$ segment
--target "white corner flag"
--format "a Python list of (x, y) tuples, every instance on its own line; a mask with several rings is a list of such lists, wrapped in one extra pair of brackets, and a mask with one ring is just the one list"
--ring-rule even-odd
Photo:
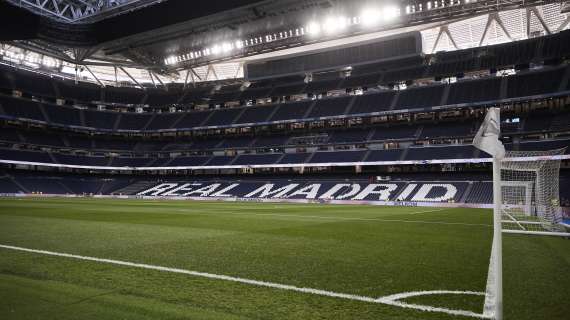
[(473, 141), (473, 145), (477, 148), (491, 155), (495, 158), (500, 159), (504, 158), (505, 154), (505, 149), (502, 143), (499, 139), (500, 131), (500, 108), (489, 108), (487, 112), (486, 116)]
[(493, 197), (494, 207), (493, 222), (494, 226), (493, 231), (493, 241), (487, 283), (484, 313), (487, 317), (497, 320), (502, 320), (503, 316), (502, 263), (502, 200), (501, 177), (501, 161), (505, 156), (505, 149), (502, 143), (499, 139), (500, 131), (500, 108), (489, 108), (485, 118), (473, 141), (473, 145), (477, 148), (493, 156)]

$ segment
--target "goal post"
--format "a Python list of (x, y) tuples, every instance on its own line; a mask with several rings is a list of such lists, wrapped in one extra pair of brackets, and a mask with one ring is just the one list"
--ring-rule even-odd
[(507, 151), (504, 158), (493, 157), (493, 224), (494, 228), (491, 255), (488, 274), (484, 312), (485, 316), (497, 320), (501, 320), (503, 315), (502, 260), (502, 233), (510, 233), (570, 237), (570, 233), (562, 223), (562, 213), (559, 197), (559, 184), (560, 158), (565, 152), (565, 148), (548, 151)]
[(556, 156), (564, 154), (566, 148), (548, 151), (510, 151), (506, 153), (506, 158), (500, 162), (500, 180), (494, 182), (500, 184), (501, 198), (501, 227), (503, 232), (511, 233), (570, 236), (562, 224), (562, 209), (560, 205), (559, 191), (559, 181), (560, 161)]

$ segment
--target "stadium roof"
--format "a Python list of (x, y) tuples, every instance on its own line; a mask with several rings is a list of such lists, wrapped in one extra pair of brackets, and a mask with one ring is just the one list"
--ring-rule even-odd
[[(127, 14), (145, 8), (158, 4), (169, 2), (167, 5), (172, 7), (175, 0), (68, 0), (55, 0), (51, 1), (39, 0), (5, 0), (16, 6), (24, 8), (34, 13), (54, 20), (71, 23), (89, 23), (103, 20), (123, 14)], [(237, 7), (261, 1), (259, 0), (230, 0), (211, 5), (211, 2), (201, 1), (192, 1), (192, 9), (187, 11), (192, 16), (197, 17), (223, 11)], [(182, 1), (188, 4), (189, 1)]]
[[(500, 0), (496, 1), (468, 0), (382, 1), (350, 0), (217, 0), (199, 1), (177, 0), (109, 0), (105, 1), (85, 0), (9, 0), (9, 4), (0, 2), (0, 56), (10, 55), (6, 61), (16, 64), (29, 60), (30, 65), (56, 66), (59, 72), (63, 70), (101, 82), (157, 83), (211, 80), (242, 77), (242, 62), (248, 60), (302, 52), (309, 48), (320, 48), (412, 30), (423, 31), (425, 53), (516, 40), (555, 32), (568, 27), (568, 14), (561, 14), (560, 0)], [(491, 42), (483, 38), (495, 37)], [(517, 13), (505, 16), (505, 12)]]

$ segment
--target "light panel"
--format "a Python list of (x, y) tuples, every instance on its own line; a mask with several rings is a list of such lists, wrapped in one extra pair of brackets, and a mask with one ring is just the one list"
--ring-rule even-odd
[(358, 16), (349, 17), (342, 15), (329, 15), (321, 20), (317, 19), (309, 22), (304, 26), (297, 27), (243, 40), (240, 39), (223, 43), (219, 43), (212, 46), (182, 54), (176, 59), (165, 59), (165, 65), (175, 65), (179, 63), (193, 60), (212, 55), (220, 56), (224, 55), (229, 56), (239, 50), (250, 47), (296, 37), (301, 37), (308, 36), (314, 38), (321, 36), (329, 36), (341, 34), (345, 32), (350, 28), (361, 25), (363, 27), (368, 28), (392, 22), (401, 15), (401, 11), (399, 7), (395, 5), (387, 5), (383, 7), (364, 8)]

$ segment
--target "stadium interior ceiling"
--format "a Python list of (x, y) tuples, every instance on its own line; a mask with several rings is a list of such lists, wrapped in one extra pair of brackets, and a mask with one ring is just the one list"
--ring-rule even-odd
[(280, 1), (228, 0), (195, 1), (175, 0), (56, 1), (8, 0), (0, 4), (0, 63), (82, 81), (96, 82), (102, 86), (167, 87), (169, 83), (192, 83), (244, 78), (244, 64), (285, 55), (292, 55), (381, 38), (397, 33), (412, 31), (421, 31), (424, 54), (470, 48), (531, 38), (558, 32), (570, 28), (567, 3), (558, 1), (486, 1), (466, 0), (404, 1), (284, 0)]

